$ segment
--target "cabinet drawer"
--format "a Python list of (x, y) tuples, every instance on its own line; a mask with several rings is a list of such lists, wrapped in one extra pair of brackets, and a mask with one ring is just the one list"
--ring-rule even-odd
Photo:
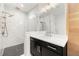
[(42, 47), (42, 56), (59, 56), (59, 54), (52, 51), (44, 47)]
[(63, 55), (63, 47), (58, 46), (53, 44), (48, 43), (47, 47), (48, 49), (57, 53), (61, 55)]

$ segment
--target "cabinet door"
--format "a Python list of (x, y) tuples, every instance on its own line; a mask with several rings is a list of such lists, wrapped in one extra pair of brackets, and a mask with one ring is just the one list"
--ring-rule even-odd
[(30, 42), (30, 51), (32, 55), (35, 55), (36, 53), (35, 43), (33, 39), (31, 37)]
[(32, 55), (37, 56), (41, 56), (41, 48), (37, 42), (36, 40), (35, 42), (35, 40), (31, 38), (31, 44), (30, 42), (31, 45), (30, 50)]
[(58, 54), (44, 47), (42, 47), (42, 56), (60, 56)]
[(67, 18), (68, 22), (68, 31), (69, 29), (68, 36), (68, 48), (67, 46), (68, 50), (68, 55), (73, 56), (77, 56), (78, 55), (79, 57), (79, 3), (71, 3), (69, 4), (68, 5), (68, 20)]
[(41, 56), (41, 46), (37, 45), (36, 48), (36, 54), (34, 55), (38, 56)]

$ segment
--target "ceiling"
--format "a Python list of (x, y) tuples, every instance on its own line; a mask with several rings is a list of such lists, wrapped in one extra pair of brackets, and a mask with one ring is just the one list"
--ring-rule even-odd
[(4, 4), (5, 6), (5, 8), (10, 9), (16, 9), (16, 8), (25, 12), (26, 12), (38, 4), (34, 4), (26, 3), (28, 4), (23, 4), (24, 7), (21, 7), (22, 4), (18, 3), (8, 3)]
[[(42, 14), (40, 12), (41, 8), (43, 8), (49, 3), (3, 3), (5, 4), (1, 3), (0, 4), (0, 10), (2, 5), (3, 5), (5, 9), (9, 9), (12, 10), (16, 9), (26, 13), (30, 13), (29, 12), (31, 13), (38, 14)], [(65, 8), (64, 4), (60, 4), (55, 8), (53, 8), (49, 11), (51, 12), (52, 11), (54, 15), (58, 15), (62, 14), (63, 11), (64, 13), (64, 6)], [(45, 13), (44, 15), (46, 15)], [(22, 7), (22, 5), (23, 5), (23, 6)], [(3, 8), (3, 7), (2, 6), (2, 8)], [(30, 12), (30, 11), (31, 11), (32, 12)]]
[(60, 15), (65, 13), (65, 10), (66, 6), (63, 2), (62, 4), (59, 4), (56, 8), (51, 10), (55, 16), (60, 16)]
[[(32, 11), (33, 9), (39, 7), (40, 8), (47, 3), (3, 3), (5, 4), (0, 3), (0, 6), (1, 7), (1, 5), (4, 5), (4, 8), (7, 9), (12, 9), (10, 10), (16, 9), (20, 10), (24, 12)], [(22, 5), (24, 6), (21, 6)], [(1, 8), (0, 8), (0, 9), (1, 9)]]

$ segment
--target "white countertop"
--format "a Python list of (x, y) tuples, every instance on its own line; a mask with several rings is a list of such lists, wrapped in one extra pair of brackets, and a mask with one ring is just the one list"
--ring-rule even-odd
[(25, 33), (31, 35), (30, 36), (41, 40), (44, 41), (57, 45), (63, 47), (65, 46), (68, 40), (68, 37), (65, 35), (53, 34), (51, 35), (53, 36), (46, 36), (45, 33), (46, 35), (45, 31), (37, 31), (33, 32), (29, 32), (27, 33), (27, 32)]

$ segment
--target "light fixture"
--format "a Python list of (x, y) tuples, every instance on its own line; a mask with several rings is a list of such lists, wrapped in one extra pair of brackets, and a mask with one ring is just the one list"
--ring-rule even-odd
[(59, 4), (57, 3), (49, 3), (50, 6), (54, 8), (57, 8), (55, 7)]
[(43, 12), (47, 12), (49, 9), (54, 8), (59, 4), (56, 3), (50, 3), (48, 4), (42, 8), (40, 12), (42, 13)]
[(51, 7), (48, 5), (45, 6), (45, 7), (41, 9), (41, 12), (47, 12), (47, 9), (48, 11)]
[(24, 7), (24, 4), (21, 3), (20, 6), (23, 7)]
[(32, 19), (36, 17), (36, 15), (32, 13), (30, 14), (29, 15), (29, 19)]

